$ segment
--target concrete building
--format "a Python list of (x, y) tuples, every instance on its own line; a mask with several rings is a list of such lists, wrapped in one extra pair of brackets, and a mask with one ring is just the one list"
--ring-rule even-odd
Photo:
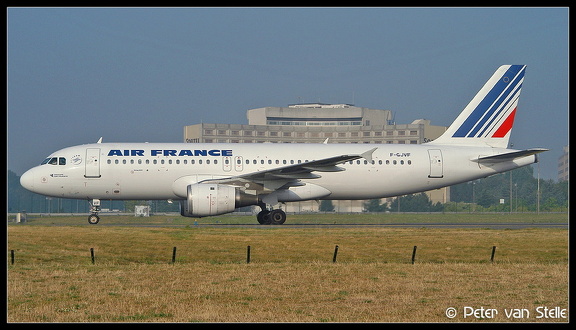
[(564, 148), (563, 146), (563, 155), (559, 157), (558, 162), (558, 181), (568, 181), (569, 179), (569, 146), (565, 146)]
[[(389, 110), (381, 110), (358, 107), (348, 104), (330, 104), (314, 103), (310, 104), (294, 104), (287, 107), (266, 107), (247, 110), (248, 124), (212, 124), (206, 123), (184, 126), (184, 142), (191, 143), (321, 143), (327, 139), (329, 143), (401, 144), (418, 144), (435, 139), (445, 131), (447, 127), (430, 125), (430, 120), (421, 119), (415, 120), (410, 124), (396, 124), (393, 120), (393, 113)], [(320, 206), (314, 200), (296, 203), (288, 203), (284, 211), (289, 212), (316, 212)], [(336, 212), (362, 212), (364, 201), (332, 201)], [(445, 203), (449, 201), (449, 187), (426, 192), (434, 203), (439, 202)]]

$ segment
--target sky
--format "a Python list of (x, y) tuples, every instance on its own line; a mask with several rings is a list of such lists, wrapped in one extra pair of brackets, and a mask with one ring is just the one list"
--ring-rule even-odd
[(430, 119), (432, 125), (448, 126), (501, 64), (526, 64), (527, 69), (510, 142), (518, 149), (541, 147), (551, 149), (539, 156), (540, 178), (557, 180), (557, 162), (568, 142), (569, 9), (564, 7), (537, 8), (161, 8), (26, 8), (7, 7), (7, 168), (20, 175), (56, 150), (70, 146), (95, 142), (102, 136), (104, 142), (183, 142), (183, 126), (204, 123), (247, 124), (246, 111), (253, 108), (278, 107), (304, 102), (347, 103), (366, 108), (392, 110), (397, 124), (408, 124), (419, 118)]

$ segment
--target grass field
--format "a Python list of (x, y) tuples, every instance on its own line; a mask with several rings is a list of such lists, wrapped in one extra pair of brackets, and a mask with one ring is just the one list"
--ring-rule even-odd
[[(85, 217), (42, 218), (8, 226), (8, 250), (14, 250), (14, 265), (8, 252), (8, 322), (519, 322), (568, 322), (568, 229), (520, 229), (516, 230), (401, 228), (292, 228), (285, 226), (236, 227), (165, 226), (161, 224), (190, 224), (190, 220), (167, 216), (144, 218), (104, 216), (101, 223), (114, 223), (118, 226), (87, 225)], [(513, 215), (469, 215), (459, 214), (460, 221), (509, 222), (567, 222), (567, 214), (545, 215), (524, 214), (517, 218)], [(448, 222), (458, 222), (453, 215), (403, 215), (387, 215), (387, 219), (352, 216), (356, 221), (439, 222), (441, 216)], [(345, 221), (334, 215), (295, 215), (288, 218), (295, 222), (318, 221)], [(230, 217), (200, 219), (200, 223), (234, 221), (254, 222), (253, 217)], [(157, 223), (159, 227), (135, 227), (128, 223)], [(459, 314), (449, 319), (445, 313), (451, 306)], [(489, 262), (493, 246), (497, 247), (493, 262)], [(414, 245), (417, 249), (414, 265), (411, 260)], [(177, 248), (175, 264), (172, 260), (173, 247)], [(247, 246), (250, 246), (250, 263), (247, 263)], [(338, 244), (337, 262), (332, 261)], [(92, 247), (95, 257), (93, 265), (90, 253)], [(465, 316), (472, 308), (477, 313)], [(498, 313), (482, 313), (491, 309)]]
[[(326, 213), (314, 213), (312, 214), (288, 214), (287, 224), (384, 224), (407, 223), (496, 223), (500, 222), (513, 223), (524, 222), (539, 223), (568, 223), (568, 213), (542, 213), (538, 214), (530, 213), (399, 213), (372, 213), (350, 214)], [(233, 214), (195, 219), (183, 217), (178, 214), (170, 215), (159, 215), (148, 217), (138, 217), (122, 215), (109, 215), (101, 213), (101, 224), (118, 224), (122, 225), (143, 224), (176, 225), (193, 225), (195, 221), (199, 224), (257, 224), (255, 215), (239, 215)], [(87, 225), (87, 215), (75, 216), (35, 216), (28, 216), (28, 225), (44, 225), (48, 224), (71, 225)], [(11, 216), (8, 220), (13, 222), (15, 216)]]

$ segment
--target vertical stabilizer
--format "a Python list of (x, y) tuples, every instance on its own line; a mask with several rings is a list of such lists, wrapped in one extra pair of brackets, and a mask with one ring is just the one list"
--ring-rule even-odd
[(497, 70), (460, 114), (443, 135), (428, 144), (445, 144), (469, 146), (486, 146), (503, 148), (507, 147), (514, 119), (525, 72), (526, 65), (502, 65)]

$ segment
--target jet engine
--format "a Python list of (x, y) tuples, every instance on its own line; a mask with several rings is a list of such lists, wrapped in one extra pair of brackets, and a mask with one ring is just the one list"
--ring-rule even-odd
[(181, 215), (187, 217), (199, 217), (219, 215), (232, 212), (237, 208), (250, 205), (257, 205), (259, 196), (247, 194), (236, 187), (227, 185), (204, 183), (192, 184), (187, 186), (187, 199), (180, 201), (180, 205)]

